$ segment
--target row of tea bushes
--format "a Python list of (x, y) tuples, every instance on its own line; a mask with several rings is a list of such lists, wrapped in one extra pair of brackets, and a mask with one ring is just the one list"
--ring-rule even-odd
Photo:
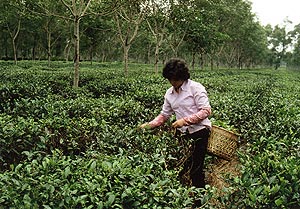
[[(72, 89), (72, 63), (56, 63), (51, 67), (46, 67), (43, 63), (21, 62), (19, 67), (0, 63), (0, 95), (1, 99), (0, 108), (0, 144), (0, 159), (2, 172), (0, 176), (0, 205), (16, 207), (40, 207), (53, 208), (65, 205), (67, 207), (95, 207), (95, 203), (104, 208), (126, 208), (125, 204), (128, 194), (122, 194), (128, 189), (130, 202), (128, 204), (130, 208), (181, 208), (190, 207), (195, 199), (200, 198), (203, 204), (202, 208), (262, 208), (294, 208), (299, 206), (299, 163), (300, 151), (299, 140), (300, 126), (299, 73), (287, 71), (257, 70), (205, 70), (192, 72), (192, 79), (199, 81), (207, 88), (213, 110), (211, 118), (214, 123), (237, 131), (246, 144), (238, 155), (241, 165), (241, 175), (233, 178), (228, 177), (229, 184), (220, 195), (210, 186), (203, 192), (179, 184), (176, 174), (180, 169), (177, 165), (182, 157), (183, 147), (173, 136), (169, 121), (164, 127), (151, 131), (137, 130), (138, 125), (155, 117), (160, 111), (165, 91), (170, 84), (159, 75), (154, 75), (147, 65), (131, 65), (129, 76), (124, 78), (121, 64), (109, 63), (88, 65), (82, 62), (80, 88)], [(109, 192), (93, 194), (81, 180), (86, 174), (90, 187), (103, 179), (108, 186)], [(100, 163), (109, 164), (125, 164), (112, 174)], [(123, 173), (130, 173), (135, 179), (121, 178)], [(47, 168), (50, 161), (57, 165)], [(90, 168), (94, 168), (91, 177), (88, 173)], [(92, 180), (92, 176), (97, 176), (98, 181)], [(150, 167), (152, 177), (148, 177), (149, 171)], [(43, 197), (42, 189), (47, 191)], [(154, 194), (154, 190), (161, 191)]]
[[(56, 100), (58, 98), (49, 96), (43, 99), (37, 99), (33, 100), (27, 99), (22, 99), (14, 104), (15, 107), (11, 110), (9, 115), (2, 113), (0, 116), (0, 126), (3, 131), (0, 133), (1, 137), (1, 145), (0, 152), (2, 165), (8, 165), (24, 158), (21, 153), (31, 149), (45, 152), (54, 148), (59, 148), (71, 153), (77, 153), (82, 151), (98, 137), (109, 128), (114, 126), (119, 128), (125, 125), (136, 126), (139, 120), (137, 118), (144, 109), (139, 103), (129, 98), (117, 97), (104, 98), (98, 99), (82, 97), (76, 99)], [(114, 130), (109, 131), (114, 132)]]
[(193, 203), (193, 198), (189, 195), (193, 193), (197, 194), (193, 188), (186, 189), (176, 181), (176, 172), (165, 170), (163, 164), (163, 158), (158, 155), (154, 155), (145, 157), (142, 153), (137, 153), (129, 157), (124, 156), (121, 150), (119, 155), (114, 156), (110, 156), (99, 154), (86, 153), (85, 157), (76, 156), (72, 158), (61, 153), (55, 150), (52, 155), (24, 162), (12, 167), (12, 171), (0, 175), (0, 205), (4, 207), (17, 208), (23, 207), (28, 208), (108, 208), (181, 208), (190, 207)]
[[(243, 70), (236, 73), (221, 71), (219, 79), (209, 77), (207, 82), (212, 81), (207, 85), (209, 87), (213, 109), (213, 117), (219, 119), (226, 121), (230, 124), (234, 125), (241, 135), (242, 141), (247, 143), (240, 154), (241, 167), (242, 175), (231, 180), (231, 193), (226, 190), (228, 195), (219, 201), (227, 202), (227, 208), (298, 208), (300, 200), (300, 164), (296, 162), (300, 159), (300, 104), (299, 89), (300, 74), (297, 72)], [(216, 75), (217, 72), (211, 72)], [(212, 82), (216, 80), (217, 83)]]

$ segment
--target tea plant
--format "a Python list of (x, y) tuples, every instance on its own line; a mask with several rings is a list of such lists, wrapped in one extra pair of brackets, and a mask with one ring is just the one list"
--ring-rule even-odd
[[(160, 76), (153, 73), (152, 66), (132, 64), (129, 75), (124, 77), (121, 64), (117, 63), (82, 64), (81, 81), (77, 89), (72, 89), (72, 63), (56, 62), (49, 68), (44, 62), (21, 62), (17, 67), (6, 62), (0, 62), (0, 193), (0, 207), (56, 208), (60, 207), (71, 208), (190, 208), (196, 199), (200, 199), (203, 208), (295, 208), (299, 206), (300, 199), (299, 190), (300, 124), (299, 73), (295, 71), (257, 69), (253, 70), (213, 70), (191, 71), (192, 79), (199, 81), (207, 88), (213, 112), (210, 118), (214, 124), (239, 133), (242, 145), (238, 155), (241, 166), (240, 176), (227, 177), (228, 185), (221, 193), (211, 186), (202, 191), (179, 184), (177, 174), (181, 168), (178, 162), (184, 158), (184, 146), (174, 136), (169, 122), (164, 126), (154, 130), (138, 130), (138, 125), (152, 119), (160, 112), (165, 91), (170, 84)], [(213, 162), (209, 156), (206, 163)]]
[(188, 193), (195, 192), (193, 188), (188, 189), (181, 186), (176, 180), (176, 173), (163, 169), (163, 159), (158, 154), (151, 157), (144, 157), (142, 153), (138, 152), (130, 157), (124, 156), (121, 150), (120, 155), (112, 156), (103, 155), (98, 153), (90, 156), (88, 152), (85, 157), (71, 157), (62, 155), (59, 151), (54, 151), (51, 156), (46, 156), (41, 159), (35, 159), (30, 162), (26, 161), (17, 165), (16, 167), (12, 166), (12, 171), (0, 175), (0, 182), (1, 190), (0, 205), (7, 207), (22, 207), (35, 208), (39, 207), (52, 208), (157, 208), (184, 208), (192, 205), (193, 200)]

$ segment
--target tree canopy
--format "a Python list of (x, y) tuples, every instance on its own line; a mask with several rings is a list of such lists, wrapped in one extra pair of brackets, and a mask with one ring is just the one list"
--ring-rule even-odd
[[(2, 59), (11, 60), (29, 59), (33, 60), (48, 59), (50, 65), (50, 60), (74, 60), (75, 65), (78, 69), (80, 60), (99, 61), (124, 61), (124, 70), (127, 71), (128, 62), (138, 62), (153, 63), (157, 73), (157, 64), (171, 57), (178, 56), (191, 60), (193, 65), (197, 64), (201, 67), (234, 67), (241, 68), (259, 66), (277, 66), (284, 61), (293, 67), (299, 64), (299, 23), (293, 31), (286, 31), (286, 25), (282, 26), (277, 25), (273, 28), (269, 25), (265, 27), (258, 22), (256, 17), (251, 11), (251, 3), (246, 0), (228, 0), (224, 1), (212, 0), (191, 0), (187, 1), (175, 0), (162, 1), (158, 0), (132, 0), (128, 1), (106, 0), (97, 1), (93, 0), (86, 1), (80, 0), (39, 1), (27, 0), (1, 0), (0, 27), (2, 31), (0, 35), (0, 53)], [(78, 85), (76, 78), (73, 85)]]

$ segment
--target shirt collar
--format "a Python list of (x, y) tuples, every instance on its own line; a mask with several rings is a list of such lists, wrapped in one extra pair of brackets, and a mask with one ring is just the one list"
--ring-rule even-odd
[[(180, 88), (178, 88), (182, 91), (186, 91), (188, 82), (189, 82), (189, 78), (188, 80), (184, 81)], [(174, 87), (172, 87), (172, 89), (171, 93), (175, 93), (176, 92)]]

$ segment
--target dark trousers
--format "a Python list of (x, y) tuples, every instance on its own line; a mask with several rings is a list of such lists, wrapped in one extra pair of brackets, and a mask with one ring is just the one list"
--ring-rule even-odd
[(207, 148), (208, 140), (210, 134), (210, 130), (206, 128), (191, 134), (188, 134), (184, 135), (184, 140), (190, 140), (192, 139), (191, 151), (192, 151), (191, 155), (188, 157), (184, 164), (184, 167), (180, 175), (184, 175), (188, 172), (189, 173), (189, 177), (193, 186), (200, 188), (204, 188), (205, 184), (205, 175), (203, 170), (204, 168), (204, 164), (205, 156), (207, 152)]

